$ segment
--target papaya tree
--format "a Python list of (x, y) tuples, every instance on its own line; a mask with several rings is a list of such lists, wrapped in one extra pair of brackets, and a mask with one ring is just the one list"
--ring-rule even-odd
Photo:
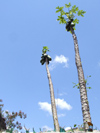
[(54, 91), (52, 82), (51, 77), (48, 66), (50, 61), (52, 60), (50, 56), (45, 53), (50, 50), (48, 48), (46, 45), (44, 48), (43, 46), (42, 54), (40, 62), (42, 65), (46, 64), (47, 77), (48, 77), (50, 92), (51, 104), (51, 108), (53, 117), (54, 125), (54, 129), (57, 131), (55, 132), (59, 132), (60, 131), (59, 126), (57, 114), (56, 106), (55, 102)]
[(76, 17), (76, 15), (79, 16), (85, 17), (84, 16), (85, 11), (81, 10), (79, 10), (79, 8), (75, 5), (71, 7), (71, 3), (67, 4), (65, 4), (65, 8), (69, 9), (66, 11), (68, 12), (64, 11), (64, 7), (56, 7), (57, 11), (56, 9), (56, 13), (60, 13), (60, 17), (59, 15), (57, 21), (59, 21), (60, 24), (64, 24), (66, 25), (65, 27), (68, 33), (69, 31), (72, 35), (74, 43), (75, 57), (75, 61), (77, 69), (78, 75), (80, 95), (82, 110), (83, 118), (84, 126), (84, 130), (87, 131), (89, 127), (88, 124), (88, 122), (92, 123), (90, 113), (89, 105), (87, 101), (88, 101), (86, 88), (86, 84), (84, 76), (84, 74), (83, 70), (80, 56), (79, 51), (79, 49), (77, 37), (75, 33), (75, 29), (76, 31), (75, 27), (77, 23), (78, 25), (79, 21)]

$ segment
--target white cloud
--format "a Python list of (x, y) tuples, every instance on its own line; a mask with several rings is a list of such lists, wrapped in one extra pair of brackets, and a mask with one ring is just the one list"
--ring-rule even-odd
[(65, 99), (58, 99), (60, 98), (56, 99), (55, 100), (58, 108), (63, 109), (71, 110), (72, 108), (70, 104), (69, 104), (65, 101), (63, 100)]
[[(65, 101), (63, 100), (65, 99), (55, 99), (56, 104), (57, 108), (62, 109), (60, 110), (66, 109), (67, 110), (71, 110), (72, 108), (70, 104), (69, 104)], [(46, 102), (40, 102), (38, 103), (39, 105), (41, 110), (47, 111), (50, 115), (52, 115), (51, 106), (52, 105)], [(63, 116), (63, 115), (62, 114), (62, 116)], [(61, 116), (60, 115), (60, 117), (61, 117)]]
[(64, 114), (58, 114), (58, 117), (63, 117), (67, 115)]
[(53, 130), (53, 129), (45, 125), (46, 126), (41, 127), (43, 128), (43, 131), (49, 131), (47, 130), (51, 131)]
[(65, 129), (66, 131), (71, 129), (71, 127), (66, 127)]
[(49, 112), (50, 115), (52, 115), (51, 106), (52, 105), (46, 102), (40, 102), (38, 103), (40, 107), (40, 109), (41, 109), (45, 111)]
[(50, 64), (49, 69), (52, 70), (58, 65), (56, 64), (62, 64), (63, 62), (64, 66), (64, 67), (68, 67), (68, 61), (70, 60), (63, 55), (59, 55), (61, 56), (57, 56), (53, 59), (55, 60), (52, 60)]
[(60, 63), (66, 63), (67, 62), (67, 58), (65, 56), (61, 55), (60, 56), (56, 56), (54, 60), (55, 62)]

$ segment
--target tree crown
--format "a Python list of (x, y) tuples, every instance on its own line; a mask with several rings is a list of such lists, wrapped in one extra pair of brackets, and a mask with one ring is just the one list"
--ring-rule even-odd
[[(68, 10), (68, 12), (65, 12), (63, 9), (64, 7), (59, 7), (59, 6), (55, 8), (57, 9), (56, 12), (57, 13), (61, 12), (60, 13), (60, 17), (59, 15), (57, 21), (59, 21), (60, 25), (62, 23), (63, 24), (67, 24), (65, 25), (70, 24), (71, 24), (70, 27), (72, 25), (73, 29), (76, 30), (75, 27), (77, 23), (78, 25), (79, 21), (75, 16), (76, 15), (84, 17), (84, 13), (87, 13), (85, 11), (81, 10), (80, 11), (78, 7), (75, 6), (77, 5), (75, 5), (71, 7), (71, 3), (67, 4), (65, 4), (65, 9), (66, 7)], [(67, 29), (69, 28), (66, 28), (67, 31), (70, 31), (70, 29), (71, 28)], [(72, 7), (71, 8), (71, 9), (68, 8)]]
[(42, 50), (43, 55), (44, 54), (48, 51), (49, 51), (49, 48), (46, 46), (44, 46)]
[(44, 46), (42, 50), (42, 54), (40, 62), (43, 66), (46, 61), (46, 57), (47, 58), (47, 62), (49, 65), (49, 61), (51, 61), (52, 60), (50, 56), (45, 53), (50, 50), (49, 49), (47, 46)]

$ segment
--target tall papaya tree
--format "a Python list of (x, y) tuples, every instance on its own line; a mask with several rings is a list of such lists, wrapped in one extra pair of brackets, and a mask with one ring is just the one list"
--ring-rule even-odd
[(87, 131), (89, 127), (88, 126), (89, 121), (91, 123), (92, 123), (91, 119), (89, 106), (88, 101), (86, 88), (86, 84), (84, 76), (84, 74), (83, 70), (80, 56), (79, 51), (79, 49), (77, 37), (75, 33), (75, 27), (77, 23), (78, 25), (79, 21), (76, 17), (75, 15), (81, 16), (84, 17), (84, 15), (85, 11), (81, 10), (79, 10), (79, 8), (75, 5), (71, 7), (71, 3), (67, 4), (65, 4), (65, 9), (66, 7), (68, 10), (66, 13), (63, 9), (64, 7), (56, 7), (57, 11), (56, 9), (56, 13), (60, 13), (60, 17), (59, 15), (57, 21), (59, 21), (60, 24), (64, 24), (67, 26), (65, 27), (67, 31), (71, 33), (74, 41), (75, 57), (75, 61), (77, 69), (78, 75), (79, 84), (80, 92), (81, 103), (82, 109), (83, 118), (84, 126), (84, 130)]
[(42, 65), (46, 64), (47, 77), (48, 77), (50, 92), (51, 102), (52, 116), (53, 114), (54, 127), (57, 133), (58, 131), (59, 133), (60, 128), (59, 130), (59, 125), (58, 120), (56, 107), (54, 93), (53, 85), (52, 82), (51, 77), (48, 66), (50, 60), (51, 61), (52, 60), (50, 56), (45, 53), (50, 50), (48, 48), (46, 45), (44, 48), (43, 46), (42, 54), (40, 62)]

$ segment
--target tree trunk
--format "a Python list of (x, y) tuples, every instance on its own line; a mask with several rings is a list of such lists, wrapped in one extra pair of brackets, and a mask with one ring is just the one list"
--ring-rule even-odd
[(78, 43), (77, 38), (74, 32), (73, 28), (70, 28), (71, 30), (74, 42), (75, 56), (75, 61), (78, 73), (78, 77), (80, 89), (80, 96), (82, 109), (83, 117), (84, 127), (85, 131), (87, 131), (89, 127), (88, 128), (88, 123), (86, 122), (91, 122), (92, 124), (90, 113), (88, 100), (87, 96), (86, 85), (84, 77), (84, 74), (82, 66), (81, 59), (79, 53)]
[(56, 131), (57, 132), (61, 131), (59, 130), (59, 126), (57, 114), (56, 106), (55, 101), (54, 92), (53, 85), (51, 80), (51, 76), (49, 71), (47, 57), (46, 59), (46, 69), (49, 82), (50, 93), (51, 101), (51, 106), (53, 118), (54, 123), (54, 127)]

